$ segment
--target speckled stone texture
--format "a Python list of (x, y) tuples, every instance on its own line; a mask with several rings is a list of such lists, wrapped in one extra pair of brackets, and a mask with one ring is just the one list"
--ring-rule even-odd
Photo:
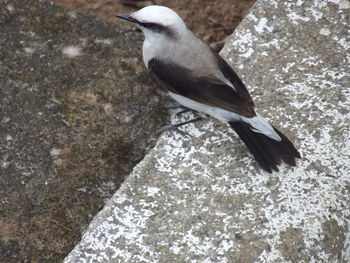
[[(350, 168), (349, 93), (350, 1), (281, 1), (259, 0), (227, 43), (222, 53), (242, 77), (252, 94), (259, 112), (284, 131), (298, 147), (303, 157), (296, 168), (282, 166), (280, 172), (270, 175), (259, 168), (248, 151), (226, 125), (209, 119), (183, 129), (194, 137), (190, 138), (171, 133), (164, 134), (155, 147), (135, 169), (104, 209), (95, 218), (81, 241), (66, 259), (65, 263), (84, 262), (350, 262)], [(173, 122), (182, 121), (174, 115)]]
[(142, 35), (123, 26), (107, 22), (99, 18), (68, 10), (48, 2), (20, 0), (0, 0), (0, 263), (25, 262), (61, 262), (79, 240), (81, 232), (104, 205), (104, 199), (112, 197), (124, 178), (148, 151), (157, 130), (164, 125), (168, 113), (164, 109), (163, 100), (144, 67), (139, 47), (142, 43)]

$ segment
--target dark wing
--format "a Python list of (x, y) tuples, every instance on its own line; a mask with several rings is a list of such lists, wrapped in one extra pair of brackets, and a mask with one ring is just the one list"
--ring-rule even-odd
[(221, 80), (213, 77), (202, 77), (194, 76), (189, 69), (177, 65), (173, 63), (163, 62), (158, 59), (151, 59), (148, 64), (149, 71), (153, 76), (159, 86), (163, 89), (205, 104), (225, 109), (239, 114), (246, 117), (255, 117), (254, 104), (246, 88), (235, 72), (232, 69), (219, 55), (218, 57), (219, 67), (223, 74), (235, 87), (236, 91)]
[(232, 83), (235, 88), (237, 93), (248, 102), (250, 103), (253, 108), (254, 104), (252, 99), (246, 87), (242, 81), (236, 73), (232, 68), (222, 57), (215, 53), (214, 53), (216, 56), (219, 67), (219, 68), (225, 77), (226, 78)]

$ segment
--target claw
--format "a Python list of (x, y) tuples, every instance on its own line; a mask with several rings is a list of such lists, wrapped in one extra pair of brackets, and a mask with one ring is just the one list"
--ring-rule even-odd
[(175, 114), (176, 119), (177, 118), (180, 118), (182, 114), (186, 113), (187, 112), (192, 112), (197, 113), (197, 112), (188, 108), (184, 108), (186, 109), (180, 111)]
[(177, 132), (181, 135), (185, 137), (188, 136), (188, 137), (192, 137), (189, 133), (185, 132), (180, 129), (175, 125), (170, 125), (166, 126), (160, 129), (157, 133), (158, 135), (164, 132), (169, 131), (173, 131)]

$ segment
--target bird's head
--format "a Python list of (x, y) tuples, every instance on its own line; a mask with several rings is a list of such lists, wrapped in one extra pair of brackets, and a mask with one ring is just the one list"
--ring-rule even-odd
[(163, 6), (152, 5), (143, 8), (137, 11), (130, 14), (123, 14), (117, 15), (118, 18), (123, 19), (138, 25), (145, 35), (146, 38), (153, 36), (160, 35), (172, 38), (182, 34), (187, 31), (187, 27), (182, 19), (177, 13), (172, 10), (168, 8)]

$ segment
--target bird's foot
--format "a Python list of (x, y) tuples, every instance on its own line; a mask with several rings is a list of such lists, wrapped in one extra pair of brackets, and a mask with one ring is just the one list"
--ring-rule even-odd
[(180, 127), (187, 124), (202, 120), (205, 118), (201, 117), (197, 117), (197, 118), (187, 121), (176, 124), (166, 126), (162, 128), (158, 131), (158, 134), (160, 134), (166, 131), (172, 130), (177, 132), (181, 134), (183, 136), (187, 136), (192, 137), (191, 135), (179, 129), (179, 127)]

